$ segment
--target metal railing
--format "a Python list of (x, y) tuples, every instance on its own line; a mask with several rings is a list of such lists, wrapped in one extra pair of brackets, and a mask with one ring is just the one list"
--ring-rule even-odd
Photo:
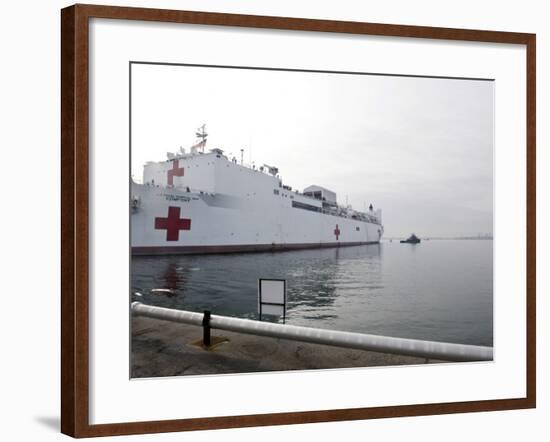
[(139, 302), (133, 302), (131, 308), (133, 315), (146, 317), (204, 327), (204, 345), (209, 346), (210, 328), (242, 333), (348, 348), (449, 361), (493, 361), (493, 347), (488, 347), (399, 338), (340, 331), (335, 331), (298, 326), (269, 323), (252, 320), (213, 315), (209, 312), (199, 313), (146, 305)]

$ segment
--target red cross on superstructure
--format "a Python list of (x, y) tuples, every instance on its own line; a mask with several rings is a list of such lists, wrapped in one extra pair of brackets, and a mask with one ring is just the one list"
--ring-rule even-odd
[(336, 240), (339, 240), (339, 236), (341, 232), (340, 231), (337, 223), (336, 225), (336, 229), (335, 227), (334, 233), (336, 237)]
[(179, 230), (191, 230), (191, 219), (180, 219), (180, 207), (169, 206), (168, 211), (168, 218), (155, 217), (155, 229), (160, 230), (166, 230), (166, 241), (179, 241)]
[(184, 175), (184, 169), (183, 167), (179, 168), (179, 160), (175, 159), (177, 160), (172, 160), (172, 169), (167, 170), (167, 184), (171, 186), (173, 186), (173, 178), (176, 177), (183, 177)]

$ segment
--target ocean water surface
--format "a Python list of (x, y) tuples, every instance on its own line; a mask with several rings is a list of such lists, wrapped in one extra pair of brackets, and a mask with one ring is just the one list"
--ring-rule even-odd
[[(287, 324), (391, 336), (480, 345), (493, 345), (493, 240), (431, 240), (415, 245), (384, 241), (380, 244), (326, 249), (265, 253), (215, 255), (132, 257), (132, 299), (148, 304), (200, 312), (208, 310), (215, 314), (254, 319), (258, 318), (258, 278), (287, 279)], [(281, 317), (270, 320), (282, 322)]]

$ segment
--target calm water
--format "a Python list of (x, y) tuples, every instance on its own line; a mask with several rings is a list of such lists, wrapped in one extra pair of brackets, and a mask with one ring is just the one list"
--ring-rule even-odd
[[(417, 245), (401, 244), (395, 241), (374, 245), (315, 250), (252, 254), (152, 257), (133, 257), (133, 291), (142, 295), (132, 298), (149, 304), (201, 312), (206, 309), (218, 314), (244, 318), (257, 318), (257, 290), (258, 278), (281, 278), (287, 280), (288, 309), (286, 322), (290, 324), (402, 337), (492, 346), (493, 274), (492, 250), (493, 240), (431, 240)], [(151, 289), (173, 289), (171, 295), (155, 293)]]

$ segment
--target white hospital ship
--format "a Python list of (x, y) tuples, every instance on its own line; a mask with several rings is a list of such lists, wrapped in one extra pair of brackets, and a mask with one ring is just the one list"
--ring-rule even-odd
[(271, 251), (346, 246), (379, 243), (384, 231), (380, 210), (373, 211), (372, 204), (367, 212), (354, 211), (351, 206), (338, 205), (335, 193), (323, 187), (312, 185), (299, 192), (284, 184), (276, 167), (265, 165), (258, 168), (246, 166), (236, 158), (228, 158), (221, 149), (215, 148), (205, 152), (207, 135), (203, 125), (197, 132), (198, 142), (186, 153), (182, 148), (178, 154), (168, 154), (168, 160), (145, 163), (142, 183), (131, 182), (131, 239), (132, 253), (138, 255), (215, 253)]

